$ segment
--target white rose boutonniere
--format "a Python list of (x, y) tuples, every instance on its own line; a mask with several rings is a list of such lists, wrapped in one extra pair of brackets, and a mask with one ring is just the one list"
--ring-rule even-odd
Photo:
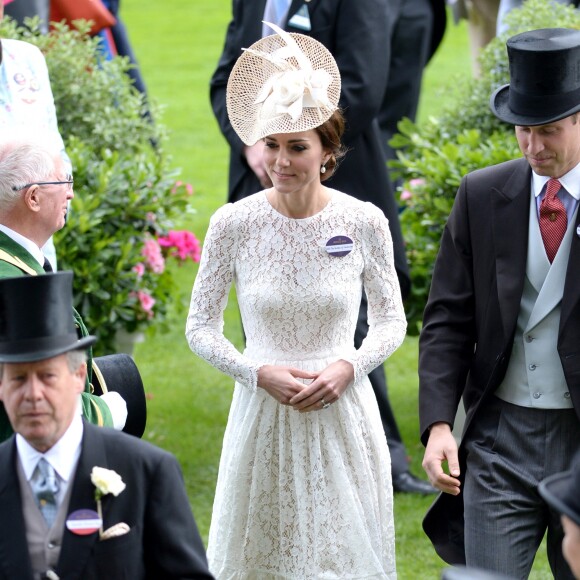
[[(95, 466), (91, 472), (91, 480), (95, 487), (95, 498), (97, 505), (97, 511), (101, 522), (103, 521), (102, 512), (101, 500), (104, 495), (113, 494), (115, 497), (125, 490), (126, 486), (119, 474), (112, 470)], [(127, 533), (130, 529), (128, 525), (121, 522), (104, 531), (102, 523), (99, 532), (100, 539), (104, 540)]]
[(119, 474), (112, 470), (107, 469), (95, 466), (92, 470), (91, 475), (91, 482), (96, 486), (95, 495), (95, 499), (99, 501), (101, 497), (110, 493), (115, 496), (117, 496), (127, 487)]

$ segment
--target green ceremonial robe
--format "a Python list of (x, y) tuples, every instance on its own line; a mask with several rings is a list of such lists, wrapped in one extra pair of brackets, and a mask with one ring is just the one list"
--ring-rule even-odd
[[(29, 252), (9, 237), (0, 230), (0, 278), (16, 277), (34, 273), (39, 274), (45, 274), (43, 269)], [(112, 427), (113, 423), (111, 414), (107, 404), (98, 396), (92, 394), (91, 380), (92, 376), (92, 351), (90, 347), (87, 352), (88, 356), (87, 369), (88, 369), (85, 390), (82, 394), (82, 408), (83, 416), (90, 422), (97, 425)], [(0, 442), (6, 440), (13, 432), (3, 405), (0, 401)], [(88, 332), (79, 313), (73, 308), (75, 323), (79, 337), (87, 336)], [(6, 257), (2, 255), (2, 251), (9, 255), (16, 264), (6, 261)]]

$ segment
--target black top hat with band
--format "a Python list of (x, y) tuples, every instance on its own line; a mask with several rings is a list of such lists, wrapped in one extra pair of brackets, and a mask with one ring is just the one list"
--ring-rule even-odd
[(513, 125), (532, 126), (554, 122), (569, 116), (580, 110), (580, 30), (561, 28), (551, 28), (528, 31), (508, 38), (507, 45), (510, 73), (510, 84), (501, 87), (494, 92), (490, 100), (490, 106), (494, 114), (500, 119)]
[(140, 438), (145, 431), (147, 414), (146, 398), (142, 378), (134, 361), (130, 355), (121, 353), (92, 358), (93, 369), (92, 380), (95, 395), (101, 395), (109, 391), (114, 391), (119, 393), (126, 403), (128, 412), (126, 422), (123, 431)]
[(576, 456), (571, 470), (555, 474), (543, 480), (538, 487), (538, 491), (543, 498), (556, 512), (566, 515), (580, 527), (580, 453)]
[(73, 305), (72, 283), (73, 272), (59, 272), (38, 276), (27, 276), (0, 279), (0, 363), (33, 362), (54, 357), (72, 350), (87, 348), (95, 343), (96, 337), (89, 335), (79, 340), (72, 315)]

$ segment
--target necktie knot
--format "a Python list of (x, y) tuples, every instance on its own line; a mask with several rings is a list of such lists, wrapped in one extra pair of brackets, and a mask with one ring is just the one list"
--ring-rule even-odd
[(57, 502), (57, 496), (60, 487), (57, 475), (53, 467), (43, 457), (39, 461), (31, 479), (31, 487), (35, 497), (38, 507), (50, 528), (55, 520), (58, 507)]
[(558, 179), (550, 178), (547, 183), (546, 192), (545, 200), (546, 198), (549, 202), (553, 201), (562, 186)]

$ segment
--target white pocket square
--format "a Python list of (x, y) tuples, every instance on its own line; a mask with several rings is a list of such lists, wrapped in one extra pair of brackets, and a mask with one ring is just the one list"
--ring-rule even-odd
[(125, 523), (121, 522), (114, 525), (106, 530), (100, 534), (100, 540), (106, 540), (127, 534), (130, 530), (130, 527)]

